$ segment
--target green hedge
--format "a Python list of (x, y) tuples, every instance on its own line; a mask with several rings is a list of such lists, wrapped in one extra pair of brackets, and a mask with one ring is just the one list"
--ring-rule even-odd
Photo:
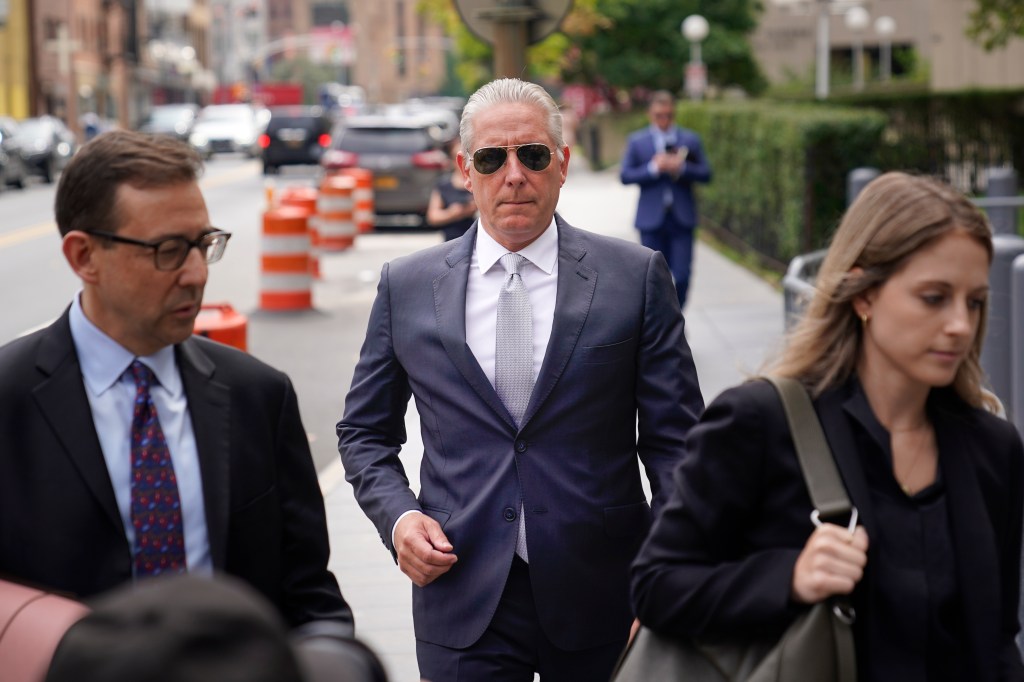
[[(826, 245), (846, 205), (846, 175), (856, 167), (877, 165), (879, 147), (887, 118), (877, 111), (826, 106), (745, 102), (680, 103), (677, 108), (677, 122), (700, 133), (713, 170), (713, 182), (698, 189), (702, 224), (726, 231), (771, 261), (784, 264), (797, 255)], [(595, 165), (604, 165), (605, 160), (616, 163), (621, 159), (626, 134), (647, 124), (645, 114), (637, 113), (589, 122), (600, 131), (600, 157)]]

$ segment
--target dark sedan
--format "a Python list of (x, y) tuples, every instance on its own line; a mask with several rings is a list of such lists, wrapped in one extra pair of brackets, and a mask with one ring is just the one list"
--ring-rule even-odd
[(48, 115), (21, 120), (13, 138), (30, 171), (42, 177), (44, 182), (51, 184), (77, 150), (77, 141), (74, 134), (59, 118)]
[(288, 106), (270, 108), (268, 122), (265, 131), (259, 137), (264, 174), (274, 174), (282, 165), (319, 165), (324, 152), (331, 145), (332, 118), (319, 106)]

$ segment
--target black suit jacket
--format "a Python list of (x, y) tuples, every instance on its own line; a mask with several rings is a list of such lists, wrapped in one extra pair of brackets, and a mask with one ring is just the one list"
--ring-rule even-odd
[[(477, 227), (458, 239), (386, 264), (339, 430), (341, 458), (357, 498), (390, 550), (392, 526), (403, 511), (417, 508), (440, 522), (459, 559), (451, 570), (424, 588), (414, 588), (413, 611), (417, 638), (448, 647), (464, 648), (479, 639), (496, 609), (513, 560), (520, 506), (524, 504), (531, 579), (539, 619), (548, 637), (564, 649), (575, 650), (625, 641), (632, 616), (628, 595), (628, 568), (650, 525), (651, 513), (642, 488), (638, 456), (645, 466), (657, 507), (664, 502), (672, 471), (684, 454), (686, 433), (704, 407), (671, 278), (662, 255), (641, 246), (575, 229), (558, 217), (558, 285), (551, 339), (520, 429), (515, 424), (466, 342), (466, 290)], [(410, 488), (398, 455), (405, 440), (404, 416), (412, 394), (421, 418), (423, 445), (418, 497)]]
[[(752, 636), (780, 632), (800, 610), (789, 598), (794, 564), (813, 528), (808, 518), (812, 507), (778, 395), (769, 383), (756, 380), (726, 391), (709, 406), (700, 424), (691, 431), (690, 456), (676, 471), (672, 498), (656, 522), (633, 567), (633, 593), (639, 619), (652, 628), (688, 636)], [(962, 643), (975, 680), (1024, 680), (1020, 655), (1015, 645), (1024, 487), (1024, 450), (1015, 428), (1004, 420), (965, 404), (949, 389), (935, 389), (928, 405), (935, 430), (947, 505), (966, 641)], [(869, 536), (868, 565), (853, 597), (858, 607), (856, 633), (860, 655), (862, 633), (885, 626), (870, 610), (871, 596), (876, 587), (871, 568), (877, 548), (869, 544), (886, 520), (875, 515), (851, 417), (870, 409), (856, 380), (826, 392), (814, 404), (848, 493)], [(872, 667), (885, 669), (885, 662), (875, 660)]]
[[(284, 374), (238, 350), (195, 336), (175, 347), (198, 450), (213, 569), (240, 577), (266, 596), (292, 625), (318, 619), (352, 620), (351, 612), (327, 566), (329, 551), (323, 502), (291, 383)], [(0, 347), (0, 573), (84, 599), (131, 580), (132, 557), (96, 433), (66, 313), (49, 327)]]

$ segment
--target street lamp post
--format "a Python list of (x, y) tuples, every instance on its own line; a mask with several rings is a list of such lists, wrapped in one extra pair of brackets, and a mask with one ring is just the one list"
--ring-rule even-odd
[(709, 35), (709, 24), (703, 16), (694, 14), (685, 18), (681, 25), (681, 32), (690, 45), (690, 60), (685, 69), (684, 76), (684, 87), (691, 99), (698, 100), (702, 98), (707, 83), (706, 68), (702, 61), (701, 50), (701, 42)]
[(853, 6), (844, 15), (845, 26), (853, 33), (853, 84), (856, 91), (863, 90), (864, 86), (863, 42), (862, 31), (870, 25), (870, 18), (867, 10), (859, 6)]
[(896, 24), (894, 19), (888, 16), (883, 16), (876, 19), (874, 27), (880, 38), (880, 77), (882, 81), (887, 81), (891, 78), (892, 50), (892, 36), (896, 28)]

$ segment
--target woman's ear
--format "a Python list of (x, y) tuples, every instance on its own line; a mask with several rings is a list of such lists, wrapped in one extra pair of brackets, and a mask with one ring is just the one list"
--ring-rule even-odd
[[(865, 292), (854, 297), (851, 302), (855, 315), (863, 321), (870, 318), (871, 308), (875, 293), (875, 289), (873, 288)], [(864, 274), (864, 270), (859, 266), (855, 266), (849, 270), (847, 277), (851, 279), (856, 279), (860, 277)]]

